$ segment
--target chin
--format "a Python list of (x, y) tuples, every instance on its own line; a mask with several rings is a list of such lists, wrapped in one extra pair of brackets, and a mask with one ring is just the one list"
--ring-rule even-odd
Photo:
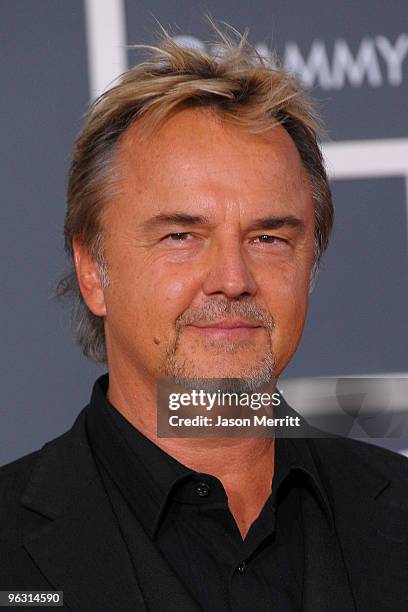
[(243, 392), (255, 391), (267, 383), (274, 378), (275, 362), (272, 355), (263, 356), (262, 358), (254, 359), (248, 359), (245, 364), (226, 364), (224, 359), (215, 359), (208, 363), (208, 357), (205, 363), (201, 364), (199, 360), (181, 359), (173, 362), (167, 371), (167, 375), (172, 378), (178, 383), (190, 385), (201, 388), (216, 387), (221, 390), (233, 389), (238, 392), (239, 390)]

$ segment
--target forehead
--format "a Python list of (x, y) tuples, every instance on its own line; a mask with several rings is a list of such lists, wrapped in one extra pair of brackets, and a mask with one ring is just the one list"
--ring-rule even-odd
[(159, 202), (168, 206), (176, 197), (178, 207), (183, 201), (195, 206), (203, 203), (215, 209), (220, 208), (228, 202), (230, 206), (235, 202), (237, 206), (250, 210), (266, 203), (281, 202), (287, 207), (311, 206), (308, 176), (302, 164), (296, 145), (283, 127), (277, 126), (261, 134), (254, 134), (247, 129), (228, 122), (216, 113), (208, 109), (183, 109), (167, 119), (149, 138), (143, 138), (143, 124), (136, 122), (124, 134), (119, 144), (116, 158), (123, 196), (134, 199), (138, 195), (139, 212), (143, 214), (143, 202), (147, 199), (153, 207)]

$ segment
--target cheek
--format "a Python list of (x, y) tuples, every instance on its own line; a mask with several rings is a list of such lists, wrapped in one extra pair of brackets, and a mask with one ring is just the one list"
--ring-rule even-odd
[(290, 343), (292, 339), (296, 342), (303, 329), (305, 319), (307, 310), (309, 293), (308, 288), (308, 281), (304, 275), (300, 276), (293, 274), (286, 274), (284, 279), (282, 276), (276, 275), (274, 282), (270, 284), (268, 291), (268, 302), (269, 310), (275, 321), (276, 325), (276, 340)]
[(192, 281), (179, 274), (173, 273), (167, 273), (158, 278), (156, 277), (155, 283), (157, 283), (155, 289), (151, 295), (151, 299), (157, 306), (157, 311), (161, 313), (162, 320), (160, 322), (163, 326), (174, 325), (176, 320), (190, 305), (193, 299), (195, 292)]
[(194, 273), (186, 274), (184, 269), (179, 266), (172, 266), (154, 265), (150, 264), (138, 269), (128, 266), (126, 271), (121, 273), (120, 280), (117, 276), (107, 290), (108, 300), (108, 310), (117, 312), (125, 325), (132, 326), (139, 325), (138, 335), (150, 335), (155, 332), (166, 331), (174, 327), (177, 317), (189, 307), (197, 290)]
[(307, 310), (307, 298), (303, 295), (291, 295), (282, 303), (276, 318), (275, 348), (278, 354), (286, 362), (290, 359), (296, 350), (301, 340), (305, 322)]

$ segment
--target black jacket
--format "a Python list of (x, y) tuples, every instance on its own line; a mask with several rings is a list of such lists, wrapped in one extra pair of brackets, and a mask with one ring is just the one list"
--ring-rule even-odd
[[(45, 445), (42, 449), (0, 468), (0, 590), (64, 590), (64, 608), (78, 612), (198, 611), (197, 605), (164, 563), (141, 527), (134, 535), (138, 552), (136, 579), (132, 564), (95, 465), (86, 436), (84, 410), (69, 431)], [(349, 610), (378, 611), (408, 611), (408, 460), (394, 453), (365, 443), (342, 439), (320, 439), (310, 440), (314, 456), (324, 477), (333, 510), (335, 524), (348, 574), (349, 588), (339, 585), (330, 570), (331, 558), (317, 542), (306, 542), (304, 603), (303, 610), (311, 612), (345, 612)]]

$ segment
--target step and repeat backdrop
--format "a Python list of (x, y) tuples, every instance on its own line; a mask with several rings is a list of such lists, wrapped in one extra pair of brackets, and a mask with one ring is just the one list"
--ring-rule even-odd
[[(2, 340), (1, 344), (0, 465), (33, 450), (70, 427), (76, 415), (88, 401), (92, 383), (104, 370), (83, 358), (71, 338), (68, 312), (52, 298), (55, 282), (66, 265), (62, 236), (66, 180), (72, 145), (90, 100), (114, 81), (118, 75), (141, 58), (141, 51), (130, 48), (133, 43), (153, 43), (160, 23), (182, 44), (211, 50), (211, 31), (203, 16), (207, 14), (242, 31), (249, 27), (249, 39), (266, 58), (276, 51), (284, 67), (295, 74), (316, 100), (328, 132), (324, 150), (332, 182), (336, 215), (333, 238), (311, 297), (309, 316), (302, 342), (284, 377), (290, 397), (290, 380), (295, 380), (295, 400), (310, 394), (310, 377), (378, 377), (399, 378), (408, 377), (408, 28), (408, 6), (405, 1), (355, 0), (352, 4), (334, 0), (260, 0), (254, 4), (239, 0), (198, 1), (178, 0), (0, 0), (0, 72), (3, 94), (0, 99), (1, 143), (1, 320)], [(392, 438), (374, 441), (407, 454), (408, 441)]]

